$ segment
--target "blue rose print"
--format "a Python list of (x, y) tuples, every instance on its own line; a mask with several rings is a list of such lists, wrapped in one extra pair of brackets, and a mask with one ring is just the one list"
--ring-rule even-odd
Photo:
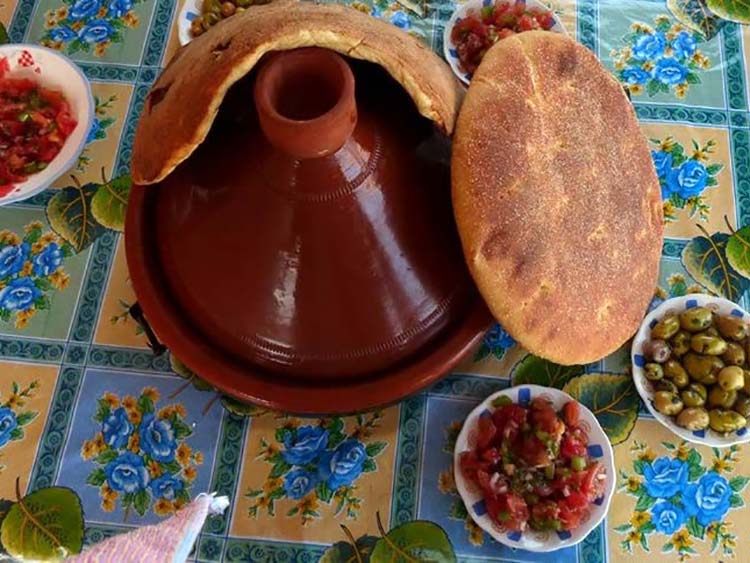
[(0, 307), (10, 311), (25, 311), (31, 308), (34, 304), (35, 300), (41, 297), (42, 293), (32, 279), (25, 277), (12, 280), (4, 289), (0, 290)]
[(695, 516), (702, 526), (706, 526), (712, 522), (721, 521), (730, 508), (730, 499), (732, 491), (726, 478), (713, 471), (709, 471), (702, 476), (697, 484), (689, 484), (682, 495), (682, 501), (688, 515)]
[(8, 442), (14, 429), (18, 426), (17, 419), (14, 411), (6, 407), (0, 407), (0, 447), (5, 446)]
[(53, 41), (58, 42), (66, 43), (71, 41), (77, 37), (76, 33), (69, 27), (64, 25), (62, 26), (56, 27), (50, 30), (50, 37)]
[(682, 461), (678, 459), (671, 459), (667, 457), (662, 457), (649, 464), (645, 465), (643, 473), (645, 480), (645, 487), (647, 492), (651, 497), (669, 499), (685, 487), (688, 479), (688, 466)]
[(141, 449), (155, 460), (162, 462), (168, 462), (174, 459), (177, 444), (171, 424), (167, 420), (157, 419), (152, 412), (143, 416), (139, 429)]
[(95, 16), (101, 7), (101, 0), (76, 0), (70, 9), (68, 15), (69, 19), (75, 21), (93, 17)]
[(175, 477), (169, 473), (165, 473), (165, 474), (153, 480), (148, 484), (155, 498), (163, 498), (169, 500), (174, 500), (179, 492), (183, 490), (184, 484), (182, 480)]
[(33, 258), (33, 271), (35, 275), (42, 277), (49, 276), (56, 271), (63, 261), (63, 253), (57, 243), (52, 242), (40, 253)]
[(108, 5), (108, 16), (110, 17), (119, 18), (123, 17), (126, 13), (132, 9), (133, 5), (132, 0), (112, 0)]
[(689, 70), (681, 63), (671, 58), (664, 58), (657, 62), (653, 70), (653, 77), (660, 82), (671, 86), (683, 83), (686, 79)]
[(671, 193), (676, 193), (684, 198), (700, 195), (707, 185), (708, 175), (706, 168), (700, 162), (693, 160), (686, 160), (679, 168), (671, 170), (667, 178), (667, 183)]
[(106, 444), (111, 447), (117, 449), (124, 447), (127, 443), (130, 436), (134, 428), (130, 422), (125, 408), (119, 407), (107, 417), (102, 424), (102, 433)]
[(402, 29), (407, 30), (411, 27), (411, 23), (407, 14), (400, 10), (393, 13), (390, 19), (390, 23)]
[(340, 487), (349, 485), (355, 481), (362, 472), (364, 464), (368, 457), (365, 447), (359, 440), (353, 439), (348, 439), (341, 443), (334, 452), (326, 452), (321, 458), (319, 467), (319, 471), (321, 479), (326, 480), (330, 489), (335, 490)]
[(281, 454), (284, 460), (291, 465), (303, 465), (309, 463), (318, 458), (319, 454), (325, 450), (328, 442), (329, 432), (321, 427), (306, 426), (298, 429), (295, 437), (290, 433), (285, 436), (284, 443), (285, 450)]
[(673, 158), (671, 153), (661, 151), (651, 150), (652, 158), (656, 169), (657, 175), (661, 178), (666, 178), (672, 167)]
[(651, 519), (655, 526), (657, 531), (668, 535), (672, 534), (678, 530), (684, 523), (686, 519), (685, 511), (669, 502), (663, 501), (656, 504), (652, 509)]
[(650, 78), (650, 74), (646, 71), (638, 67), (630, 67), (623, 70), (622, 74), (622, 78), (627, 82), (625, 83), (632, 85), (639, 84), (643, 84), (647, 82)]
[(22, 270), (25, 262), (29, 254), (30, 246), (27, 242), (20, 245), (10, 245), (0, 249), (0, 279), (17, 274)]
[(639, 60), (644, 61), (657, 58), (663, 54), (667, 44), (665, 35), (661, 32), (657, 32), (654, 34), (645, 34), (639, 37), (635, 42), (632, 49), (633, 57)]
[(691, 33), (682, 30), (673, 41), (671, 44), (675, 57), (679, 59), (686, 59), (692, 56), (696, 52), (697, 44)]
[(93, 19), (81, 29), (79, 33), (79, 39), (88, 43), (101, 43), (107, 40), (113, 34), (114, 29), (110, 23), (103, 19)]
[(145, 488), (149, 481), (149, 475), (144, 463), (143, 458), (131, 452), (125, 452), (105, 466), (105, 472), (108, 485), (113, 491), (127, 493), (133, 493)]
[(485, 343), (489, 348), (494, 349), (498, 348), (507, 349), (511, 347), (515, 344), (515, 340), (502, 328), (502, 326), (496, 323), (492, 327), (485, 335)]
[(318, 482), (318, 476), (311, 472), (303, 469), (294, 469), (286, 473), (283, 487), (287, 497), (294, 500), (302, 498), (315, 488)]

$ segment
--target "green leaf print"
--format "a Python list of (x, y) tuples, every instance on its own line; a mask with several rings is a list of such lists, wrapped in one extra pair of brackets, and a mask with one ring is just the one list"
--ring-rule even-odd
[(107, 449), (98, 455), (94, 458), (94, 462), (101, 465), (106, 464), (110, 462), (115, 460), (118, 456), (117, 451), (112, 449)]
[(91, 211), (95, 219), (103, 226), (121, 232), (124, 227), (128, 198), (132, 182), (129, 175), (124, 175), (104, 183), (96, 190), (91, 202)]
[(141, 489), (135, 494), (133, 502), (133, 506), (137, 513), (142, 516), (147, 512), (151, 501), (151, 497), (149, 493), (146, 489)]
[(322, 482), (317, 485), (316, 492), (319, 499), (324, 502), (329, 503), (333, 497), (334, 491), (329, 488), (325, 482)]
[(280, 477), (286, 473), (291, 469), (291, 465), (290, 465), (284, 461), (280, 461), (273, 466), (269, 475), (270, 478), (276, 478)]
[(713, 14), (707, 8), (705, 4), (705, 0), (667, 0), (667, 6), (669, 10), (679, 22), (699, 33), (707, 40), (713, 38), (719, 31), (725, 22)]
[(373, 472), (377, 470), (377, 463), (370, 459), (366, 459), (363, 465), (363, 472)]
[(656, 501), (657, 500), (644, 493), (639, 498), (635, 506), (634, 510), (638, 512), (643, 512), (655, 505)]
[(699, 524), (695, 516), (691, 516), (687, 521), (686, 527), (688, 531), (691, 535), (700, 539), (704, 539), (705, 528)]
[(571, 379), (562, 389), (590, 409), (596, 417), (613, 445), (618, 444), (626, 440), (635, 425), (640, 402), (631, 377), (627, 375), (590, 373)]
[(647, 87), (646, 90), (649, 97), (652, 97), (656, 95), (660, 90), (660, 86), (659, 84), (656, 80), (652, 79), (647, 83)]
[(378, 520), (379, 526), (382, 536), (376, 543), (370, 558), (370, 563), (412, 563), (416, 561), (429, 561), (433, 563), (456, 563), (456, 557), (450, 541), (444, 530), (435, 523), (426, 521), (414, 521), (403, 524), (393, 529), (386, 534)]
[(730, 496), (730, 506), (733, 508), (738, 508), (744, 506), (744, 502), (741, 497), (741, 496), (735, 493)]
[(584, 374), (584, 367), (579, 365), (569, 366), (562, 366), (530, 354), (528, 354), (518, 363), (514, 367), (511, 374), (513, 385), (528, 384), (534, 384), (561, 389), (574, 377)]
[(91, 245), (95, 240), (105, 232), (105, 228), (95, 220), (91, 211), (91, 201), (99, 186), (93, 182), (82, 186), (76, 181), (74, 186), (64, 188), (56, 193), (49, 201), (46, 208), (47, 218), (53, 230), (79, 252)]
[(726, 246), (726, 255), (729, 265), (740, 274), (746, 278), (750, 278), (750, 224), (740, 229), (730, 236)]
[[(712, 293), (726, 298), (732, 301), (738, 301), (750, 286), (750, 281), (739, 274), (727, 259), (727, 246), (730, 236), (724, 233), (715, 233), (709, 236), (703, 227), (699, 225), (698, 226), (706, 235), (695, 237), (687, 244), (682, 253), (682, 263), (685, 268), (695, 280)], [(735, 253), (733, 260), (738, 258)]]
[(30, 411), (26, 411), (21, 413), (17, 415), (17, 422), (18, 426), (24, 426), (28, 424), (37, 417), (38, 413)]
[(104, 468), (99, 467), (95, 469), (87, 476), (86, 483), (90, 485), (97, 486), (101, 486), (105, 482), (106, 478), (106, 474)]
[(375, 457), (381, 453), (386, 447), (387, 443), (383, 441), (378, 441), (380, 442), (375, 442), (366, 446), (366, 452), (369, 457)]
[(350, 542), (342, 541), (333, 545), (324, 552), (318, 563), (360, 563), (358, 562), (367, 563), (370, 561), (370, 557), (378, 538), (373, 536), (363, 536), (355, 541), (356, 549)]
[(12, 506), (3, 520), (0, 533), (3, 546), (12, 557), (25, 560), (57, 560), (68, 555), (79, 553), (82, 549), (84, 526), (83, 513), (80, 500), (76, 493), (70, 489), (62, 487), (48, 487), (31, 493)]
[(717, 16), (732, 21), (744, 24), (750, 23), (750, 0), (706, 0), (706, 6)]
[(9, 37), (6, 29), (4, 25), (0, 21), (0, 45), (2, 45), (10, 43)]
[(750, 482), (750, 478), (742, 476), (737, 476), (730, 479), (729, 482), (731, 489), (735, 492), (739, 492)]

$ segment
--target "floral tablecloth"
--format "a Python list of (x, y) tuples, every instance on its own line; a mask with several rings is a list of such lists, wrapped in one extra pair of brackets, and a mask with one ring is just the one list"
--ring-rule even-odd
[[(49, 190), (29, 200), (0, 209), (0, 500), (5, 549), (31, 557), (53, 554), (59, 546), (72, 550), (167, 517), (201, 491), (217, 491), (232, 499), (226, 515), (209, 520), (191, 557), (199, 561), (319, 561), (357, 561), (350, 542), (356, 540), (365, 561), (383, 533), (404, 547), (416, 536), (446, 554), (444, 530), (459, 561), (568, 561), (683, 560), (750, 559), (750, 454), (745, 446), (719, 451), (682, 443), (653, 420), (639, 402), (630, 378), (627, 348), (596, 364), (562, 368), (521, 351), (498, 325), (488, 332), (482, 345), (455, 372), (428, 391), (384, 410), (344, 418), (302, 419), (241, 406), (218, 394), (167, 353), (156, 356), (128, 312), (134, 301), (124, 257), (122, 223), (135, 125), (149, 87), (178, 46), (176, 27), (181, 5), (172, 0), (0, 0), (0, 18), (13, 42), (40, 43), (66, 53), (79, 64), (91, 82), (96, 99), (96, 121), (78, 164)], [(747, 305), (750, 277), (750, 38), (748, 1), (699, 0), (635, 1), (554, 0), (551, 4), (570, 33), (594, 52), (630, 91), (662, 184), (666, 230), (660, 279), (653, 302), (690, 292), (712, 292)], [(492, 541), (469, 521), (455, 490), (450, 452), (462, 419), (481, 398), (514, 382), (534, 382), (564, 388), (594, 409), (615, 446), (618, 490), (607, 520), (578, 546), (553, 555), (512, 551)], [(451, 2), (425, 3), (354, 2), (354, 6), (412, 32), (441, 53), (443, 26), (454, 6)], [(412, 560), (406, 555), (380, 550), (374, 560)], [(107, 203), (90, 210), (93, 197)]]

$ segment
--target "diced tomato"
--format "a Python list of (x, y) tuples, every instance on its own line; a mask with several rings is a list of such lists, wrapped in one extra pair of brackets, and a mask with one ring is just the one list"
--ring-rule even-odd
[(559, 506), (559, 517), (563, 530), (572, 530), (576, 528), (580, 525), (584, 513), (579, 509), (571, 509), (564, 501), (560, 501)]
[(561, 456), (568, 459), (574, 456), (583, 456), (586, 452), (586, 445), (578, 434), (569, 432), (566, 432), (562, 439), (560, 451)]
[(580, 409), (578, 403), (574, 401), (570, 401), (564, 405), (563, 410), (563, 414), (565, 421), (566, 425), (570, 427), (577, 427), (579, 422), (580, 413)]
[(459, 462), (462, 472), (466, 479), (472, 481), (476, 481), (477, 477), (477, 471), (480, 470), (488, 471), (490, 467), (488, 463), (478, 458), (476, 452), (472, 451), (461, 452)]
[(480, 416), (478, 424), (477, 447), (483, 449), (491, 445), (495, 437), (497, 430), (495, 425), (491, 416)]
[(546, 445), (538, 438), (534, 435), (528, 434), (522, 438), (518, 454), (523, 461), (530, 466), (534, 467), (547, 465), (552, 461)]
[(493, 448), (488, 448), (481, 453), (481, 459), (494, 466), (503, 458), (500, 452), (497, 448), (491, 447)]
[(510, 492), (505, 497), (507, 509), (509, 516), (509, 520), (505, 523), (505, 527), (510, 530), (521, 531), (529, 517), (529, 511), (526, 503), (520, 495)]
[(529, 31), (537, 28), (538, 24), (535, 19), (528, 15), (522, 15), (518, 21), (518, 26), (521, 31)]
[(549, 30), (554, 26), (555, 22), (553, 14), (550, 12), (540, 12), (534, 15), (540, 27), (545, 30)]
[(603, 489), (603, 481), (598, 478), (601, 472), (602, 468), (598, 462), (594, 462), (586, 469), (584, 477), (581, 484), (581, 492), (585, 495), (592, 501), (601, 496)]
[(570, 491), (567, 497), (565, 497), (564, 501), (569, 508), (575, 509), (579, 508), (583, 508), (589, 505), (590, 501), (586, 494), (576, 491)]

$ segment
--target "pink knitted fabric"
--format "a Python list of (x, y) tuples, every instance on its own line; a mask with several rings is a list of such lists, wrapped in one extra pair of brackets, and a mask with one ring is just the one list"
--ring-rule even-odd
[(156, 525), (146, 526), (129, 533), (115, 536), (98, 544), (78, 555), (65, 560), (70, 563), (133, 563), (180, 562), (185, 561), (208, 515), (223, 513), (228, 503), (226, 497), (216, 497), (208, 494), (201, 494), (172, 517)]

